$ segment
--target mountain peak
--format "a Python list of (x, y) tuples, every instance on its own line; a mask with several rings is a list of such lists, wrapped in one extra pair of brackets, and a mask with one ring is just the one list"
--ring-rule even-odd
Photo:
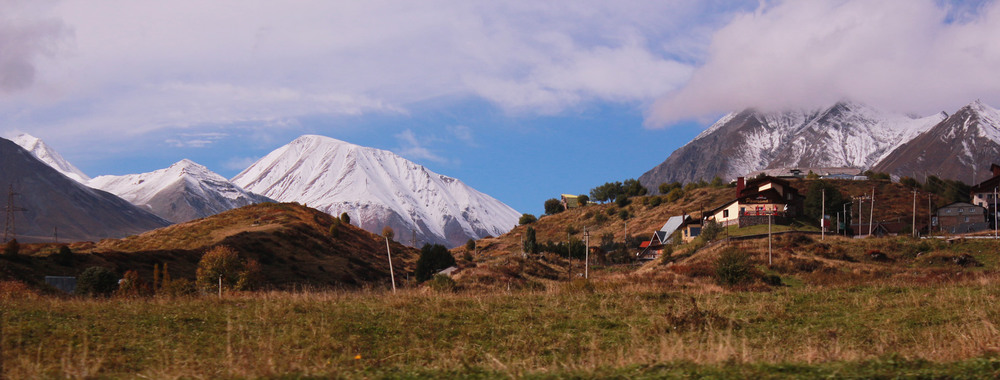
[(501, 202), (468, 186), (456, 179), (436, 174), (390, 151), (360, 146), (323, 136), (304, 135), (270, 153), (233, 178), (234, 183), (248, 190), (282, 201), (294, 201), (307, 204), (332, 215), (348, 212), (355, 224), (371, 232), (378, 232), (385, 226), (391, 226), (403, 239), (417, 239), (421, 242), (442, 243), (455, 247), (469, 239), (505, 233), (516, 224), (521, 214)]
[(31, 153), (32, 155), (64, 175), (80, 183), (84, 184), (92, 179), (70, 163), (57, 152), (46, 144), (43, 140), (26, 133), (21, 133), (10, 139), (15, 143)]

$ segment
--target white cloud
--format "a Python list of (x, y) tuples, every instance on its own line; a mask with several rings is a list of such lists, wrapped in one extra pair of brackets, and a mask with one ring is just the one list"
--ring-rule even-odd
[(203, 148), (213, 144), (217, 141), (228, 136), (226, 133), (214, 132), (206, 132), (204, 133), (181, 133), (175, 138), (167, 139), (163, 142), (172, 147), (179, 148)]
[(14, 0), (2, 0), (0, 4), (0, 35), (0, 95), (25, 89), (34, 84), (40, 59), (54, 57), (61, 47), (60, 41), (67, 36), (67, 31), (59, 20), (46, 17), (47, 2), (30, 2)]
[(449, 163), (449, 160), (434, 153), (425, 146), (425, 142), (418, 139), (412, 131), (408, 129), (395, 135), (401, 146), (393, 150), (398, 154), (412, 160), (425, 160), (440, 163)]
[(943, 110), (951, 111), (976, 99), (1000, 106), (1000, 81), (995, 79), (1000, 63), (1000, 5), (995, 2), (985, 3), (974, 16), (931, 0), (820, 0), (816, 1), (789, 1), (738, 16), (714, 34), (705, 62), (682, 88), (658, 100), (649, 111), (646, 124), (653, 127), (669, 125), (674, 122), (751, 107), (770, 109), (823, 106), (847, 98), (898, 111), (928, 114)]
[[(315, 0), (290, 2), (224, 0), (209, 2), (186, 0), (163, 2), (115, 0), (99, 3), (73, 0), (56, 3), (34, 20), (59, 20), (66, 52), (36, 68), (32, 85), (17, 81), (21, 94), (0, 103), (0, 122), (63, 135), (88, 136), (127, 136), (174, 128), (208, 130), (236, 123), (288, 125), (308, 116), (403, 112), (426, 99), (480, 96), (510, 111), (522, 113), (555, 113), (590, 102), (648, 102), (686, 81), (690, 73), (692, 57), (664, 50), (668, 46), (691, 46), (689, 31), (717, 21), (716, 8), (730, 2), (640, 1), (469, 2), (456, 0), (335, 2)], [(41, 33), (32, 46), (49, 46), (53, 33)], [(46, 50), (30, 49), (24, 56), (33, 59)], [(16, 37), (0, 29), (0, 40)]]

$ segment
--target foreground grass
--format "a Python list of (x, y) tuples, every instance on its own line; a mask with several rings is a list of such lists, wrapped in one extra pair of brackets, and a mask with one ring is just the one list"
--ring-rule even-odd
[(480, 294), (436, 294), (410, 290), (396, 295), (378, 292), (332, 293), (269, 293), (231, 296), (225, 299), (62, 300), (58, 299), (3, 300), (2, 370), (8, 378), (65, 377), (295, 377), (306, 376), (381, 377), (685, 377), (813, 377), (820, 376), (877, 377), (893, 374), (921, 377), (959, 376), (999, 377), (1000, 325), (1000, 279), (987, 273), (967, 282), (930, 286), (904, 286), (889, 284), (849, 287), (785, 289), (772, 292), (692, 294), (656, 289), (627, 293), (606, 289), (563, 285), (545, 292)]

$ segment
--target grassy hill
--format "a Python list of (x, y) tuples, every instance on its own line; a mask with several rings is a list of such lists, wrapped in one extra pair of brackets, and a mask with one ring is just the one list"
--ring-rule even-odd
[[(202, 254), (211, 247), (225, 245), (234, 248), (242, 257), (256, 259), (262, 265), (264, 287), (284, 288), (306, 286), (329, 287), (353, 287), (365, 285), (389, 286), (389, 277), (385, 243), (383, 238), (348, 224), (341, 224), (328, 214), (293, 203), (264, 203), (228, 211), (214, 216), (174, 225), (121, 239), (109, 239), (94, 243), (74, 243), (69, 246), (75, 254), (68, 265), (62, 265), (53, 254), (59, 249), (55, 244), (25, 244), (20, 257), (0, 259), (0, 278), (15, 279), (31, 284), (39, 284), (45, 275), (75, 276), (87, 267), (101, 265), (120, 273), (134, 269), (151, 282), (154, 265), (168, 264), (172, 278), (194, 278), (197, 264)], [(418, 252), (414, 249), (392, 242), (394, 269), (398, 274), (412, 271)], [(331, 234), (331, 225), (339, 224), (336, 234)]]

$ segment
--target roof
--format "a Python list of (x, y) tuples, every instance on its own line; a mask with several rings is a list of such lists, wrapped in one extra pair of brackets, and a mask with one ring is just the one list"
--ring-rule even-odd
[(938, 207), (938, 209), (948, 208), (953, 207), (982, 207), (980, 206), (974, 205), (970, 203), (966, 202), (957, 201), (943, 206)]
[(971, 193), (984, 193), (988, 192), (991, 193), (995, 191), (1000, 185), (1000, 176), (995, 176), (974, 186), (970, 190)]
[(561, 194), (561, 197), (566, 198), (578, 198), (579, 196), (580, 195), (565, 194)]
[(674, 216), (670, 217), (664, 225), (659, 231), (664, 233), (668, 236), (678, 229), (682, 225), (685, 218), (684, 214), (679, 216)]

